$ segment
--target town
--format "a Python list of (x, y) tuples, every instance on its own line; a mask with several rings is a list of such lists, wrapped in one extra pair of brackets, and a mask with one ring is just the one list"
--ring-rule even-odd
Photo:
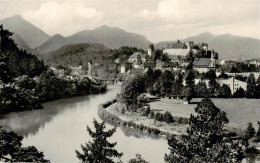
[(260, 61), (259, 4), (258, 0), (228, 0), (203, 1), (183, 0), (129, 0), (125, 1), (115, 0), (71, 0), (61, 1), (57, 0), (35, 1), (22, 0), (0, 1), (0, 162), (60, 162), (109, 163), (183, 163), (247, 162), (251, 163), (260, 161)]

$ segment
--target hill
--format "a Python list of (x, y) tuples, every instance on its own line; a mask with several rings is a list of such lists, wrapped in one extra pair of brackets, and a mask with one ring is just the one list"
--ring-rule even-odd
[(88, 64), (88, 63), (91, 59), (93, 62), (103, 60), (109, 56), (109, 54), (110, 50), (106, 47), (104, 45), (98, 44), (90, 44), (85, 43), (81, 44), (76, 44), (63, 46), (63, 47), (59, 49), (52, 52), (47, 53), (38, 55), (39, 58), (44, 60), (46, 64), (56, 66), (60, 65), (66, 67), (68, 67), (72, 65), (76, 66), (81, 65), (85, 68), (87, 68)]
[(58, 38), (54, 36), (50, 38), (50, 39), (40, 46), (34, 49), (35, 52), (42, 53), (47, 53), (58, 49), (65, 45), (83, 43), (95, 43), (102, 44), (111, 49), (119, 48), (123, 46), (131, 46), (146, 49), (148, 48), (148, 46), (151, 42), (141, 35), (127, 32), (119, 28), (115, 27), (114, 28), (103, 25), (103, 26), (97, 28), (93, 30), (86, 30), (73, 34), (73, 35), (66, 38), (62, 38), (60, 37)]
[(40, 53), (46, 53), (54, 51), (62, 47), (63, 47), (63, 46), (68, 44), (66, 38), (58, 34), (53, 36), (52, 37), (40, 46), (34, 49), (33, 48), (33, 53), (37, 54)]
[[(229, 34), (217, 35), (212, 34), (208, 32), (205, 32), (198, 35), (189, 37), (181, 40), (186, 42), (189, 41), (193, 41), (196, 43), (202, 43), (200, 42), (208, 43), (209, 47), (209, 49), (213, 49), (219, 53), (220, 59), (225, 59), (244, 58), (248, 58), (246, 59), (255, 58), (259, 58), (260, 44), (260, 40), (254, 39), (253, 38), (237, 36)], [(155, 44), (156, 49), (157, 48), (165, 48), (168, 42), (169, 43), (174, 41), (165, 41)]]
[[(48, 35), (40, 29), (29, 22), (25, 20), (20, 16), (18, 15), (14, 15), (16, 16), (6, 18), (0, 21), (2, 23), (4, 28), (9, 30), (10, 32), (15, 33), (15, 34), (20, 36), (20, 37), (31, 49), (36, 47), (42, 44), (48, 40), (50, 36)], [(20, 42), (17, 42), (18, 46), (18, 47), (23, 45), (19, 45)], [(15, 41), (17, 41), (16, 39)]]

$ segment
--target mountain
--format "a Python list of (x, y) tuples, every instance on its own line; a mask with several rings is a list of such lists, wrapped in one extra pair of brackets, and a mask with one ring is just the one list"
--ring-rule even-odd
[(65, 45), (71, 44), (86, 43), (95, 43), (102, 44), (111, 49), (119, 48), (122, 46), (132, 46), (140, 48), (146, 49), (151, 42), (141, 35), (127, 32), (119, 28), (115, 27), (109, 27), (105, 25), (102, 26), (97, 28), (93, 30), (86, 30), (76, 33), (71, 36), (67, 37), (67, 38), (54, 36), (50, 38), (50, 39), (40, 46), (36, 48), (35, 49), (36, 52), (43, 53), (47, 53), (58, 49)]
[(29, 45), (18, 35), (19, 34), (13, 33), (12, 38), (17, 45), (18, 48), (25, 50), (29, 50), (30, 49)]
[[(20, 16), (18, 15), (14, 15), (16, 16), (6, 18), (0, 21), (2, 23), (4, 28), (9, 30), (11, 32), (15, 33), (15, 34), (20, 36), (20, 37), (31, 49), (36, 47), (42, 44), (47, 41), (50, 37), (49, 35), (48, 35), (43, 31), (37, 27), (25, 20)], [(17, 42), (18, 46), (21, 46), (18, 44)]]
[[(205, 42), (203, 43), (208, 43), (209, 49), (213, 49), (219, 53), (219, 54), (220, 59), (224, 59), (245, 58), (259, 58), (260, 56), (260, 40), (254, 39), (253, 38), (237, 36), (229, 34), (217, 35), (212, 34), (208, 32), (205, 32), (198, 35), (189, 37), (181, 40), (186, 42), (189, 41), (194, 41), (194, 43), (200, 43)], [(165, 48), (168, 42), (169, 43), (174, 41), (165, 41), (159, 43), (154, 46), (157, 48)]]
[(132, 33), (127, 32), (119, 28), (115, 27), (114, 28), (104, 25), (102, 26), (97, 28), (93, 30), (87, 30), (79, 32), (69, 37), (68, 38), (69, 41), (73, 43), (78, 43), (83, 41), (88, 42), (99, 43), (104, 45), (111, 49), (119, 48), (122, 46), (133, 46), (146, 49), (151, 42), (148, 40), (143, 36), (138, 34)]
[(40, 46), (34, 49), (33, 52), (34, 53), (36, 54), (41, 53), (45, 53), (54, 51), (58, 49), (63, 46), (68, 44), (66, 38), (61, 35), (57, 34), (53, 36), (48, 40)]

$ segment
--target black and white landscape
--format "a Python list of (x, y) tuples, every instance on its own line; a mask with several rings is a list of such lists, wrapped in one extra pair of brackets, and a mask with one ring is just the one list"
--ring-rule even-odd
[(260, 9), (259, 0), (203, 1), (181, 0), (150, 0), (146, 1), (134, 0), (101, 0), (97, 1), (87, 0), (12, 1), (0, 1), (0, 150), (0, 162), (83, 162), (94, 163), (127, 162), (131, 163), (220, 162), (260, 162), (260, 38)]

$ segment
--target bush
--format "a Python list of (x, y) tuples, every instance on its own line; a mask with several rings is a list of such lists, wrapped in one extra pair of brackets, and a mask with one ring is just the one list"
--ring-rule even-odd
[(164, 121), (167, 123), (173, 123), (174, 121), (173, 117), (170, 112), (166, 111), (163, 116), (164, 116)]

